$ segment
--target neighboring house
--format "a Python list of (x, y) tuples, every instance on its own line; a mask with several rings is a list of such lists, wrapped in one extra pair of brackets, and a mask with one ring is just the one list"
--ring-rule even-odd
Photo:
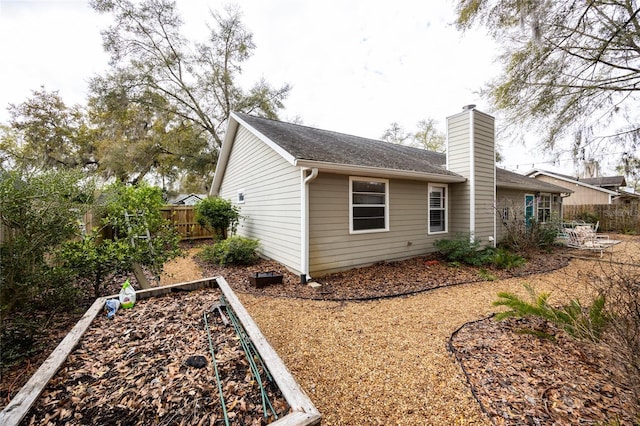
[(383, 261), (403, 259), (433, 252), (435, 240), (454, 238), (458, 233), (471, 234), (485, 244), (493, 244), (501, 237), (502, 219), (496, 220), (496, 209), (508, 215), (509, 207), (521, 207), (532, 217), (547, 219), (554, 213), (560, 214), (563, 188), (500, 169), (495, 168), (494, 118), (469, 107), (447, 119), (448, 155), (420, 149), (236, 113), (231, 115), (219, 158), (210, 194), (232, 200), (245, 218), (238, 227), (238, 234), (260, 239), (262, 254), (283, 264), (306, 278)]
[(572, 194), (564, 200), (564, 205), (584, 205), (607, 204), (622, 204), (640, 201), (640, 196), (626, 191), (621, 187), (627, 186), (624, 176), (617, 176), (590, 178), (578, 178), (562, 174), (539, 169), (534, 169), (525, 174), (527, 176), (572, 190)]
[(168, 204), (175, 205), (194, 205), (203, 199), (207, 198), (207, 194), (195, 194), (191, 193), (189, 194), (179, 194), (170, 200), (169, 199)]

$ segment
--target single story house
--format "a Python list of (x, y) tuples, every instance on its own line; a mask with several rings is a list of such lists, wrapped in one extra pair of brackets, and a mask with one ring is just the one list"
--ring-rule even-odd
[(495, 244), (501, 237), (503, 219), (509, 220), (509, 210), (520, 206), (527, 215), (544, 221), (561, 212), (563, 188), (495, 167), (494, 118), (469, 106), (447, 120), (447, 155), (441, 153), (237, 113), (231, 115), (219, 157), (210, 195), (229, 199), (240, 208), (245, 219), (238, 227), (239, 235), (260, 239), (262, 254), (283, 264), (306, 279), (337, 271), (369, 265), (377, 262), (404, 259), (435, 251), (434, 240), (453, 238), (460, 234), (470, 234), (485, 244)]
[(640, 202), (640, 195), (629, 192), (623, 189), (627, 184), (624, 176), (613, 176), (589, 178), (579, 178), (545, 170), (539, 169), (532, 169), (525, 175), (536, 179), (572, 190), (574, 192), (564, 200), (564, 205), (585, 205), (608, 204), (626, 204), (634, 202)]

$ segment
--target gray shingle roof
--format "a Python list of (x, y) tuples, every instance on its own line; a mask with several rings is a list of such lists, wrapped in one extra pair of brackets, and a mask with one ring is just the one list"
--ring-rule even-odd
[(526, 176), (500, 168), (496, 168), (496, 182), (498, 187), (507, 187), (530, 190), (533, 191), (559, 193), (574, 192), (566, 188)]
[(607, 188), (617, 190), (619, 187), (626, 186), (626, 181), (624, 176), (607, 176), (609, 177), (586, 178), (582, 178), (578, 180), (582, 182), (588, 184)]
[[(257, 117), (242, 113), (234, 113), (242, 120), (275, 143), (298, 160), (307, 160), (337, 164), (368, 167), (454, 176), (458, 175), (445, 169), (446, 159), (445, 154), (351, 135)], [(567, 189), (496, 167), (496, 182), (498, 186), (548, 192), (567, 192)]]
[(445, 158), (443, 154), (416, 148), (319, 129), (305, 126), (266, 119), (240, 113), (236, 113), (242, 120), (267, 137), (297, 159), (356, 166), (361, 166), (455, 176), (460, 176), (444, 169)]

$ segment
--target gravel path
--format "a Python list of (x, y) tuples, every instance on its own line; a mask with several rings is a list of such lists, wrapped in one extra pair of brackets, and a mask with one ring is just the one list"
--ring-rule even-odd
[[(569, 266), (554, 272), (533, 276), (443, 288), (408, 297), (366, 302), (333, 302), (259, 297), (243, 293), (239, 296), (263, 332), (322, 414), (324, 425), (400, 424), (404, 425), (489, 424), (473, 398), (460, 368), (446, 348), (447, 338), (462, 324), (488, 315), (496, 310), (491, 304), (499, 291), (508, 291), (525, 295), (522, 284), (529, 283), (539, 291), (552, 291), (552, 302), (559, 303), (576, 296), (585, 299), (589, 289), (580, 280), (586, 270), (601, 266), (592, 260), (573, 260)], [(619, 261), (631, 261), (630, 256), (638, 254), (638, 244), (630, 239), (615, 247), (613, 259)]]
[[(589, 260), (574, 259), (569, 266), (550, 273), (490, 282), (474, 283), (442, 288), (410, 296), (364, 302), (343, 302), (306, 300), (261, 296), (239, 292), (238, 295), (271, 344), (323, 415), (323, 425), (398, 425), (490, 424), (473, 398), (460, 367), (446, 348), (447, 341), (453, 332), (464, 323), (484, 317), (497, 310), (491, 305), (499, 291), (507, 291), (525, 295), (522, 283), (529, 283), (539, 291), (552, 291), (551, 302), (559, 304), (574, 296), (585, 300), (589, 290), (583, 279), (585, 271), (602, 267), (593, 254), (578, 252)], [(640, 238), (623, 236), (623, 243), (615, 246), (613, 256), (605, 255), (605, 259), (621, 262), (637, 262), (640, 257)]]
[(464, 323), (491, 313), (490, 304), (499, 290), (518, 291), (519, 283), (501, 282), (464, 285), (459, 287), (442, 289), (406, 298), (357, 303), (345, 303), (256, 298), (250, 295), (241, 295), (242, 301), (267, 338), (322, 414), (324, 425), (357, 424), (488, 424), (468, 389), (460, 369), (446, 349), (446, 341), (454, 330)]

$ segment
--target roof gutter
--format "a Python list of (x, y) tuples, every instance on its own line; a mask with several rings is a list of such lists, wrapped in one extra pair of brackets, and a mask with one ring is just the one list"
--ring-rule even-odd
[(296, 159), (294, 165), (306, 169), (311, 169), (316, 168), (324, 172), (329, 172), (341, 174), (349, 174), (406, 179), (434, 182), (451, 183), (459, 183), (464, 182), (468, 179), (458, 175), (443, 174), (393, 169), (389, 169), (367, 166), (361, 166), (340, 164), (307, 160)]
[(311, 279), (309, 272), (309, 258), (310, 254), (309, 243), (310, 236), (309, 215), (309, 184), (318, 177), (318, 168), (302, 168), (301, 171), (301, 249), (301, 282), (304, 284)]

